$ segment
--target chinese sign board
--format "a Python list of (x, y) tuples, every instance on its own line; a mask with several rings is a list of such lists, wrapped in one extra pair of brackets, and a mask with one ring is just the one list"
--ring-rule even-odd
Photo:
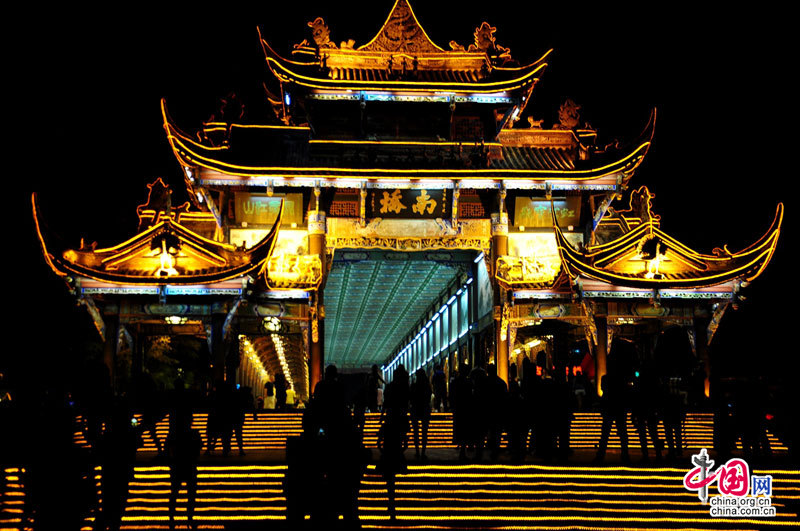
[(376, 190), (370, 191), (367, 201), (367, 217), (421, 219), (449, 218), (452, 206), (449, 190), (403, 189), (388, 190)]
[(294, 223), (298, 226), (304, 224), (302, 205), (302, 194), (278, 194), (272, 195), (236, 192), (234, 196), (234, 215), (237, 223), (245, 222), (249, 225), (271, 225), (275, 222), (280, 206), (281, 199), (285, 200), (282, 224), (287, 225)]

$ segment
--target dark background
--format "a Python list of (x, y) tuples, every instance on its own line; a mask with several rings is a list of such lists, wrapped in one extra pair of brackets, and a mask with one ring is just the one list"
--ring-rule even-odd
[[(582, 117), (599, 130), (600, 142), (635, 137), (644, 126), (651, 108), (659, 109), (654, 145), (630, 185), (647, 184), (656, 195), (654, 206), (666, 231), (702, 253), (727, 243), (732, 251), (746, 246), (767, 230), (779, 201), (787, 204), (784, 231), (770, 267), (746, 290), (747, 302), (724, 318), (716, 343), (717, 368), (729, 374), (763, 374), (787, 382), (795, 377), (788, 365), (795, 351), (794, 280), (790, 247), (794, 241), (797, 112), (789, 78), (796, 62), (787, 12), (717, 10), (696, 5), (640, 6), (635, 9), (587, 7), (578, 4), (433, 2), (414, 2), (417, 17), (434, 42), (447, 49), (450, 40), (469, 45), (474, 29), (485, 19), (497, 28), (496, 39), (523, 63), (535, 60), (550, 48), (556, 49), (528, 109), (548, 125), (556, 121), (558, 105), (568, 96), (583, 106)], [(163, 133), (158, 101), (166, 97), (171, 114), (184, 129), (193, 130), (216, 109), (218, 99), (233, 89), (241, 95), (253, 120), (264, 110), (261, 83), (269, 77), (255, 30), (258, 24), (275, 49), (287, 55), (292, 46), (307, 36), (306, 22), (323, 15), (336, 43), (353, 37), (358, 47), (374, 37), (393, 2), (340, 2), (263, 3), (261, 9), (239, 10), (226, 4), (206, 13), (190, 9), (172, 15), (121, 8), (116, 13), (69, 9), (27, 14), (7, 23), (16, 27), (4, 36), (6, 133), (2, 175), (11, 194), (5, 230), (9, 235), (4, 262), (5, 347), (0, 355), (0, 367), (10, 368), (14, 378), (68, 378), (96, 336), (85, 309), (76, 307), (65, 286), (44, 264), (31, 222), (30, 192), (39, 191), (46, 220), (74, 246), (82, 236), (103, 245), (121, 241), (136, 232), (135, 207), (146, 199), (145, 184), (160, 176), (180, 191), (183, 178)]]

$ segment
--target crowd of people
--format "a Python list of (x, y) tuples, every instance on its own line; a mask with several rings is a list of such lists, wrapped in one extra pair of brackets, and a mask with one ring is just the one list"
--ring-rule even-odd
[[(678, 379), (665, 374), (653, 363), (631, 364), (636, 355), (625, 342), (616, 342), (601, 381), (602, 397), (592, 397), (593, 382), (563, 366), (550, 366), (546, 354), (522, 361), (520, 371), (511, 363), (507, 382), (498, 376), (495, 364), (473, 367), (463, 363), (447, 377), (442, 365), (409, 374), (401, 364), (387, 383), (376, 365), (362, 379), (359, 388), (352, 394), (354, 378), (342, 379), (335, 366), (329, 366), (303, 410), (303, 435), (287, 440), (287, 516), (302, 526), (307, 522), (350, 528), (357, 524), (357, 499), (360, 480), (373, 456), (363, 444), (366, 412), (381, 413), (376, 470), (386, 480), (391, 518), (395, 516), (394, 494), (397, 475), (406, 472), (405, 452), (412, 443), (416, 460), (429, 460), (428, 433), (433, 411), (453, 413), (453, 439), (459, 459), (524, 461), (530, 457), (546, 461), (566, 462), (570, 456), (570, 425), (576, 408), (600, 409), (603, 421), (594, 461), (603, 462), (612, 428), (616, 425), (623, 463), (629, 461), (628, 417), (638, 435), (643, 460), (681, 457), (684, 446), (682, 427), (687, 392)], [(43, 529), (63, 527), (71, 519), (78, 520), (97, 500), (90, 471), (95, 466), (101, 466), (103, 502), (96, 510), (95, 529), (118, 529), (137, 452), (146, 437), (152, 438), (160, 460), (170, 466), (170, 516), (175, 514), (179, 488), (187, 488), (186, 513), (191, 524), (197, 487), (196, 465), (204, 447), (208, 455), (221, 443), (223, 457), (228, 456), (233, 438), (244, 455), (242, 432), (246, 414), (261, 415), (265, 409), (286, 410), (288, 386), (277, 377), (264, 388), (265, 403), (256, 405), (252, 390), (222, 382), (205, 395), (187, 388), (179, 377), (170, 391), (159, 390), (144, 373), (125, 395), (113, 395), (110, 386), (98, 386), (74, 393), (64, 389), (2, 403), (3, 424), (19, 426), (20, 439), (3, 439), (0, 455), (12, 456), (26, 467), (31, 506)], [(764, 427), (765, 383), (719, 386), (715, 396), (715, 446), (720, 456), (728, 456), (740, 439), (746, 458), (769, 456), (770, 450)], [(208, 411), (205, 441), (193, 424), (195, 411)], [(155, 426), (169, 414), (169, 436), (160, 438)], [(52, 510), (54, 500), (75, 509), (74, 514)], [(75, 446), (73, 436), (82, 431), (89, 447)]]

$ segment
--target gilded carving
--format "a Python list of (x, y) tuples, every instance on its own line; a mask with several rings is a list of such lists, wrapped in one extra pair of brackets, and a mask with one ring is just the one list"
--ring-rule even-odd
[(501, 318), (501, 322), (500, 337), (507, 337), (510, 318), (511, 312), (511, 308), (508, 303), (504, 303), (502, 309)]
[(484, 239), (488, 241), (490, 237), (490, 224), (488, 220), (481, 219), (475, 220), (461, 220), (454, 224), (448, 219), (393, 219), (373, 218), (363, 227), (359, 225), (358, 220), (342, 218), (329, 218), (328, 223), (328, 241), (344, 238), (395, 238), (406, 239), (410, 238), (439, 239), (457, 238), (462, 239)]
[(508, 235), (508, 215), (505, 211), (500, 213), (491, 215), (491, 233), (494, 237), (494, 235)]
[(497, 280), (503, 285), (511, 289), (512, 286), (517, 287), (524, 285), (534, 287), (543, 287), (552, 285), (558, 276), (561, 268), (554, 267), (552, 263), (544, 263), (533, 257), (500, 256), (497, 260), (496, 275)]
[(512, 351), (516, 342), (517, 327), (512, 324), (510, 324), (508, 328), (508, 347), (509, 353)]
[(319, 329), (318, 320), (315, 315), (311, 320), (312, 342), (314, 343), (318, 343), (319, 341)]
[(542, 125), (544, 121), (543, 119), (537, 120), (532, 116), (528, 116), (527, 120), (529, 124), (529, 128), (534, 129), (543, 129)]
[(490, 246), (489, 238), (407, 238), (385, 237), (340, 237), (338, 238), (328, 238), (326, 242), (328, 248), (377, 249), (382, 249), (400, 251), (415, 251), (447, 249), (481, 250), (488, 253)]
[(442, 51), (429, 40), (422, 28), (416, 20), (412, 11), (406, 0), (400, 0), (396, 4), (388, 19), (379, 33), (371, 42), (360, 48), (360, 50), (371, 51), (418, 53), (434, 53)]
[(317, 289), (322, 280), (322, 265), (319, 255), (281, 255), (270, 258), (267, 267), (267, 284), (272, 289)]
[(327, 226), (325, 213), (321, 211), (310, 211), (308, 214), (308, 228), (309, 234), (325, 234)]

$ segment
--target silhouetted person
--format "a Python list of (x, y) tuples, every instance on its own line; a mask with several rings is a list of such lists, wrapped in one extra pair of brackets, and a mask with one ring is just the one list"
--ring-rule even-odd
[[(240, 406), (241, 402), (238, 392), (229, 382), (220, 382), (215, 397), (215, 404), (209, 415), (207, 434), (207, 447), (206, 454), (213, 453), (217, 439), (221, 439), (221, 443), (223, 451), (223, 456), (229, 456), (231, 444), (231, 435), (241, 418), (242, 423), (244, 413)], [(239, 447), (240, 455), (244, 455), (241, 434), (241, 429), (239, 429), (237, 442)]]
[(243, 444), (243, 429), (247, 411), (252, 411), (253, 407), (253, 398), (249, 387), (244, 387), (237, 390), (234, 394), (232, 405), (231, 417), (233, 430), (240, 456), (245, 456)]
[(471, 382), (467, 376), (468, 366), (462, 365), (457, 372), (451, 390), (451, 406), (453, 410), (453, 439), (459, 450), (459, 458), (462, 460), (466, 459), (466, 449), (471, 440), (471, 420), (470, 416), (472, 408), (472, 387)]
[(349, 529), (358, 526), (358, 494), (365, 458), (360, 433), (356, 428), (345, 402), (343, 385), (338, 381), (338, 373), (335, 365), (326, 367), (325, 379), (316, 385), (311, 407), (312, 414), (307, 421), (314, 424), (310, 434), (316, 442), (311, 448), (318, 453), (317, 457), (321, 475), (317, 479), (319, 483), (319, 497), (312, 508), (312, 519), (317, 526), (334, 527), (342, 525)]
[(566, 461), (570, 452), (570, 428), (573, 412), (575, 408), (575, 395), (567, 378), (566, 371), (569, 370), (565, 367), (557, 367), (553, 374), (552, 391), (552, 400), (548, 403), (552, 404), (552, 430), (556, 442), (555, 447), (557, 459), (562, 462)]
[[(537, 401), (540, 385), (540, 379), (537, 373), (536, 366), (531, 359), (527, 357), (523, 359), (522, 368), (522, 376), (521, 389), (524, 406), (525, 416), (525, 443), (527, 443), (529, 451), (533, 452), (538, 442), (538, 409), (540, 405)], [(528, 444), (528, 435), (530, 431), (530, 439)]]
[(137, 430), (132, 424), (132, 416), (127, 404), (117, 402), (113, 408), (111, 415), (107, 421), (104, 433), (100, 444), (99, 451), (102, 480), (102, 509), (96, 522), (95, 530), (118, 530), (127, 499), (128, 484), (133, 478), (133, 468), (137, 449), (140, 445), (141, 438)]
[(365, 375), (353, 398), (353, 421), (356, 428), (362, 435), (365, 423), (365, 418), (367, 407), (369, 391), (368, 386), (369, 375)]
[(188, 400), (184, 400), (183, 382), (180, 380), (175, 382), (175, 396), (170, 413), (169, 433), (166, 443), (166, 449), (170, 470), (171, 485), (169, 503), (170, 529), (174, 529), (174, 523), (178, 495), (182, 484), (186, 483), (187, 497), (187, 514), (189, 525), (194, 528), (193, 516), (196, 498), (197, 485), (196, 462), (203, 445), (200, 433), (192, 427), (192, 412)]
[(507, 405), (507, 420), (506, 424), (508, 436), (508, 445), (512, 462), (519, 463), (524, 462), (525, 448), (525, 438), (527, 434), (527, 414), (522, 393), (522, 387), (518, 381), (515, 379), (509, 381), (509, 393)]
[(666, 440), (668, 448), (667, 458), (672, 459), (681, 458), (683, 448), (682, 423), (684, 415), (682, 397), (681, 399), (679, 384), (680, 378), (670, 378), (662, 385), (661, 414), (663, 420)]
[[(72, 400), (61, 391), (50, 391), (44, 394), (24, 398), (16, 394), (12, 403), (0, 404), (0, 411), (10, 415), (0, 419), (0, 430), (4, 431), (0, 439), (0, 470), (8, 466), (19, 469), (14, 475), (20, 476), (19, 480), (13, 480), (8, 483), (23, 483), (26, 493), (25, 504), (20, 506), (6, 505), (2, 501), (23, 500), (0, 493), (0, 507), (26, 510), (26, 514), (14, 514), (21, 518), (32, 517), (37, 531), (60, 531), (64, 529), (80, 529), (88, 508), (98, 500), (94, 484), (94, 472), (89, 465), (88, 452), (72, 443), (75, 430), (73, 407), (69, 404)], [(10, 479), (8, 471), (0, 480), (0, 489), (7, 490), (2, 481)], [(0, 515), (7, 518), (13, 514), (0, 509)], [(20, 529), (29, 527), (21, 523)]]
[(551, 394), (550, 381), (544, 377), (547, 363), (547, 355), (545, 351), (538, 351), (535, 364), (531, 361), (528, 367), (524, 367), (525, 377), (523, 388), (524, 396), (529, 413), (529, 419), (532, 435), (530, 443), (531, 450), (537, 456), (549, 459), (552, 455), (553, 440), (552, 419), (552, 414), (549, 395)]
[(286, 498), (287, 520), (291, 528), (310, 528), (312, 522), (305, 519), (308, 514), (316, 523), (322, 510), (322, 501), (325, 494), (323, 482), (325, 477), (324, 465), (326, 460), (323, 454), (326, 443), (322, 438), (322, 431), (318, 421), (317, 402), (313, 399), (303, 413), (302, 421), (303, 431), (301, 436), (287, 438), (286, 454), (287, 470), (284, 481), (284, 490)]
[(608, 373), (601, 377), (601, 387), (603, 394), (601, 403), (603, 420), (600, 440), (597, 454), (595, 458), (595, 462), (602, 462), (605, 456), (612, 423), (615, 423), (621, 446), (621, 455), (623, 462), (629, 461), (628, 443), (626, 419), (624, 380), (610, 368)]
[[(415, 450), (415, 454), (417, 458), (426, 459), (426, 454), (428, 431), (431, 413), (431, 400), (432, 392), (431, 387), (424, 369), (420, 368), (415, 373), (415, 379), (410, 388), (410, 408)], [(420, 453), (420, 429), (421, 431), (421, 447), (422, 449)]]
[(408, 375), (404, 366), (400, 364), (394, 373), (393, 379), (386, 388), (382, 418), (382, 424), (379, 432), (378, 445), (381, 453), (378, 470), (383, 476), (387, 484), (388, 500), (388, 510), (391, 521), (396, 519), (395, 483), (396, 475), (404, 473), (407, 469), (403, 453), (407, 446), (409, 389), (408, 382)]
[(647, 432), (649, 432), (657, 460), (662, 460), (662, 442), (659, 437), (658, 432), (659, 417), (658, 412), (658, 401), (661, 394), (659, 388), (659, 381), (655, 374), (655, 369), (651, 364), (647, 364), (642, 369), (634, 387), (631, 405), (632, 419), (639, 437), (643, 461), (649, 461), (647, 438)]
[(447, 380), (441, 365), (437, 365), (434, 371), (431, 382), (432, 384), (434, 399), (433, 407), (436, 411), (443, 412), (448, 407), (447, 398)]
[(766, 415), (765, 401), (768, 390), (762, 378), (752, 382), (742, 382), (736, 387), (737, 393), (735, 404), (737, 422), (740, 428), (742, 449), (746, 460), (770, 456), (770, 447), (766, 435), (765, 415)]
[(222, 435), (224, 428), (225, 421), (224, 417), (223, 404), (224, 383), (219, 381), (208, 398), (209, 409), (206, 426), (206, 455), (210, 455), (214, 450), (218, 441)]
[(366, 459), (360, 433), (356, 428), (348, 412), (343, 418), (341, 424), (331, 428), (329, 435), (329, 448), (326, 454), (328, 459), (325, 467), (327, 491), (326, 496), (331, 502), (330, 519), (335, 527), (346, 529), (360, 528), (358, 521), (358, 496), (361, 479), (367, 459)]
[(481, 367), (475, 367), (470, 373), (469, 378), (472, 384), (473, 394), (472, 408), (470, 413), (471, 425), (471, 442), (474, 446), (476, 450), (475, 460), (480, 460), (482, 457), (488, 431), (489, 427), (489, 421), (488, 417), (490, 414), (488, 403), (487, 388), (486, 383), (487, 375), (486, 370)]
[(379, 412), (379, 402), (378, 398), (380, 389), (385, 383), (378, 369), (377, 365), (373, 364), (367, 380), (368, 399), (367, 406), (371, 412)]
[(264, 408), (268, 410), (275, 410), (275, 387), (273, 377), (270, 377), (264, 385), (265, 392), (264, 397)]
[(491, 460), (496, 461), (498, 457), (500, 441), (505, 422), (505, 418), (507, 411), (507, 401), (508, 389), (506, 384), (497, 374), (497, 367), (493, 364), (489, 364), (486, 370), (487, 375), (483, 381), (483, 386), (484, 420), (486, 428), (487, 440)]
[(681, 457), (683, 448), (682, 426), (684, 415), (683, 387), (688, 379), (688, 372), (694, 362), (694, 358), (688, 336), (685, 330), (678, 327), (671, 327), (662, 331), (657, 340), (654, 353), (655, 362), (659, 364), (659, 371), (662, 382), (662, 393), (660, 414), (663, 421), (668, 449), (668, 458), (673, 459)]
[(338, 379), (338, 371), (335, 365), (329, 365), (325, 371), (324, 379), (316, 384), (313, 395), (312, 404), (314, 411), (314, 418), (324, 433), (330, 432), (343, 424), (345, 416), (348, 415), (344, 387)]
[(286, 410), (288, 383), (285, 376), (282, 372), (278, 372), (275, 376), (275, 388), (276, 406), (276, 410), (281, 411)]
[(98, 444), (102, 436), (102, 426), (109, 414), (114, 401), (113, 394), (110, 383), (111, 379), (108, 368), (101, 362), (88, 361), (81, 375), (83, 377), (78, 401), (81, 406), (84, 423), (84, 432), (87, 440), (93, 447)]
[(160, 404), (162, 400), (152, 376), (148, 373), (142, 372), (138, 377), (134, 385), (134, 390), (135, 396), (134, 405), (141, 413), (141, 422), (140, 426), (142, 435), (147, 434), (153, 441), (159, 455), (163, 452), (161, 441), (158, 439), (156, 428), (158, 422), (163, 418), (164, 414)]
[(712, 402), (714, 406), (714, 445), (718, 455), (718, 459), (723, 462), (730, 458), (732, 450), (734, 449), (737, 437), (737, 430), (735, 414), (733, 407), (734, 403), (734, 395), (732, 390), (719, 381), (714, 381), (714, 387), (715, 391), (711, 396)]
[(560, 413), (559, 409), (564, 405), (562, 404), (555, 404), (557, 389), (556, 383), (553, 378), (540, 378), (536, 387), (537, 420), (536, 455), (546, 460), (552, 460), (555, 454), (557, 431), (557, 419)]

